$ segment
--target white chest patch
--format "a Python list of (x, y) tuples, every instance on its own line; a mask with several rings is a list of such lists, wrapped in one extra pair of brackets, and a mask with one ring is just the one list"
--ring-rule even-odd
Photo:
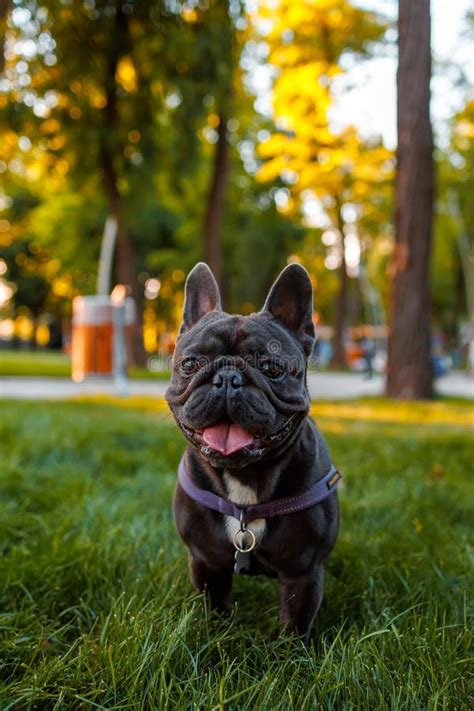
[[(226, 471), (223, 476), (224, 485), (229, 499), (236, 504), (243, 506), (258, 503), (256, 495), (253, 489), (242, 484)], [(262, 518), (258, 518), (248, 523), (247, 528), (251, 529), (255, 536), (257, 545), (265, 533), (266, 527), (266, 521)], [(228, 538), (232, 542), (235, 534), (240, 528), (240, 523), (233, 516), (224, 516), (225, 526)]]

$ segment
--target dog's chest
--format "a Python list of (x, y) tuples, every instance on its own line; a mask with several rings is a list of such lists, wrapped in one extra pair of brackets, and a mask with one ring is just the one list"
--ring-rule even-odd
[[(236, 504), (242, 506), (259, 503), (255, 492), (251, 487), (244, 485), (226, 471), (223, 476), (224, 485), (229, 499)], [(257, 545), (265, 533), (266, 527), (266, 521), (262, 518), (258, 518), (248, 523), (247, 528), (251, 529), (256, 538)], [(225, 516), (224, 520), (227, 536), (232, 543), (235, 534), (240, 528), (240, 524), (238, 520), (231, 516)]]

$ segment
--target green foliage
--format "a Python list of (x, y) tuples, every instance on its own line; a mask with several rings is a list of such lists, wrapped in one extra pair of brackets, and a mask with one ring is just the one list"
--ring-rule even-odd
[(43, 311), (50, 292), (50, 285), (48, 281), (41, 273), (42, 262), (45, 258), (28, 242), (17, 240), (7, 247), (0, 247), (0, 257), (6, 264), (8, 271), (8, 275), (15, 287), (12, 299), (14, 311), (16, 312), (25, 305), (36, 319)]
[[(134, 246), (136, 265), (141, 282), (152, 275), (168, 282), (168, 301), (157, 302), (157, 311), (173, 325), (174, 301), (183, 284), (169, 280), (176, 269), (187, 271), (202, 256), (201, 239), (214, 147), (211, 141), (214, 122), (222, 107), (235, 124), (228, 132), (232, 150), (232, 167), (227, 198), (225, 245), (229, 299), (233, 308), (240, 309), (245, 302), (260, 301), (271, 277), (284, 262), (293, 235), (301, 232), (273, 209), (261, 210), (256, 205), (263, 190), (243, 168), (238, 146), (244, 138), (254, 140), (263, 120), (254, 113), (253, 99), (243, 92), (238, 63), (241, 47), (234, 23), (243, 10), (238, 3), (210, 2), (206, 9), (161, 3), (136, 5), (104, 2), (94, 4), (19, 3), (19, 7), (26, 9), (50, 48), (27, 61), (32, 83), (30, 88), (38, 101), (54, 90), (56, 99), (40, 116), (25, 105), (26, 91), (12, 87), (5, 111), (16, 105), (18, 110), (5, 160), (17, 156), (17, 134), (27, 133), (34, 143), (31, 151), (20, 158), (29, 166), (36, 160), (41, 174), (41, 190), (34, 180), (34, 192), (39, 204), (26, 214), (22, 229), (26, 238), (34, 240), (59, 263), (53, 277), (69, 277), (70, 295), (94, 291), (98, 251), (107, 207), (103, 152), (110, 153), (126, 220)], [(240, 259), (246, 259), (255, 242), (278, 259), (270, 259), (264, 273), (255, 268), (252, 281), (253, 292), (245, 293)], [(9, 30), (17, 40), (24, 40), (30, 30), (20, 23)], [(9, 72), (18, 73), (19, 57), (9, 63)], [(15, 225), (16, 197), (7, 215)], [(48, 308), (55, 310), (55, 303), (49, 299)]]
[[(118, 190), (123, 218), (134, 249), (134, 264), (140, 296), (147, 277), (158, 277), (163, 284), (159, 299), (147, 307), (172, 329), (176, 325), (183, 280), (175, 274), (187, 271), (202, 255), (203, 222), (208, 203), (218, 115), (226, 112), (231, 163), (226, 192), (223, 237), (225, 303), (230, 310), (245, 311), (261, 305), (270, 281), (291, 255), (300, 259), (313, 273), (318, 311), (325, 322), (330, 322), (338, 291), (337, 273), (327, 268), (326, 256), (342, 259), (342, 229), (356, 230), (368, 279), (388, 306), (387, 261), (391, 243), (393, 159), (377, 138), (363, 139), (354, 127), (337, 130), (329, 120), (337, 95), (337, 78), (346, 71), (350, 55), (359, 61), (384, 49), (386, 19), (347, 0), (281, 0), (275, 7), (259, 2), (254, 14), (239, 1), (213, 0), (204, 4), (171, 2), (16, 0), (8, 21), (5, 66), (8, 90), (3, 82), (0, 95), (2, 199), (8, 199), (0, 214), (0, 256), (8, 261), (7, 281), (18, 281), (14, 307), (69, 315), (72, 296), (94, 291), (99, 250), (105, 219), (112, 207), (111, 184)], [(439, 160), (439, 199), (433, 267), (434, 314), (437, 321), (453, 330), (466, 306), (458, 235), (473, 235), (472, 135), (465, 127), (472, 124), (472, 101), (453, 121), (451, 143)], [(263, 57), (266, 44), (268, 55), (262, 60), (274, 66), (273, 121), (259, 114), (248, 91), (245, 59)], [(298, 211), (310, 193), (321, 200), (326, 226), (314, 227)], [(360, 284), (351, 279), (349, 322), (362, 317)], [(14, 263), (19, 250), (35, 263), (35, 276)], [(321, 235), (331, 225), (338, 234), (335, 245), (323, 245)], [(36, 53), (22, 54), (21, 43), (36, 42)], [(355, 210), (355, 221), (345, 224), (344, 205)], [(276, 190), (289, 198), (287, 204), (276, 204)], [(460, 210), (453, 215), (452, 194)]]
[[(473, 319), (474, 297), (473, 269), (474, 265), (474, 207), (472, 197), (474, 191), (474, 100), (468, 100), (464, 108), (453, 117), (450, 128), (450, 143), (447, 150), (438, 153), (438, 188), (437, 217), (435, 225), (435, 245), (433, 265), (433, 283), (434, 303), (438, 320), (447, 327), (455, 330), (459, 314), (470, 310)], [(468, 304), (470, 295), (472, 303)]]
[(85, 188), (80, 193), (65, 189), (53, 193), (45, 190), (40, 205), (29, 214), (26, 231), (30, 239), (41, 246), (55, 262), (57, 268), (52, 270), (51, 277), (65, 277), (69, 279), (72, 293), (92, 293), (95, 289), (95, 269), (98, 259), (103, 226), (106, 214), (95, 190)]
[[(99, 207), (102, 225), (106, 211), (126, 215), (133, 241), (137, 247), (137, 266), (139, 271), (149, 251), (170, 246), (169, 219), (164, 206), (168, 198), (157, 190), (157, 176), (165, 175), (172, 190), (179, 191), (181, 178), (191, 173), (202, 158), (200, 132), (209, 112), (209, 100), (218, 101), (232, 79), (233, 24), (226, 3), (212, 2), (204, 9), (193, 10), (182, 4), (114, 2), (101, 0), (93, 4), (82, 2), (71, 4), (20, 2), (16, 4), (17, 18), (23, 10), (23, 20), (10, 22), (10, 40), (18, 43), (36, 41), (37, 52), (25, 59), (19, 55), (8, 62), (10, 91), (3, 115), (17, 106), (16, 119), (8, 121), (11, 128), (30, 137), (33, 147), (26, 161), (42, 176), (51, 176), (49, 191), (54, 191), (55, 212), (50, 204), (45, 216), (52, 218), (46, 241), (59, 243), (62, 236), (61, 223), (69, 219), (71, 203), (64, 194), (76, 195), (77, 229), (84, 228), (84, 219), (88, 220), (85, 237), (92, 221), (95, 240), (100, 236), (97, 211), (94, 217), (81, 203), (88, 201)], [(10, 139), (8, 159), (15, 153), (17, 136), (12, 132)], [(72, 250), (88, 252), (80, 249), (72, 233), (69, 242)], [(26, 75), (31, 80), (27, 91), (18, 79)], [(89, 271), (94, 268), (97, 255), (89, 255)], [(64, 198), (57, 200), (58, 181)]]
[(305, 230), (279, 213), (268, 191), (251, 186), (253, 190), (241, 190), (234, 188), (231, 194), (232, 209), (228, 209), (225, 223), (224, 242), (224, 250), (227, 266), (224, 298), (226, 309), (247, 312), (257, 311), (262, 307), (269, 289), (275, 277), (286, 264), (287, 256), (298, 250), (303, 241)]
[(334, 458), (346, 477), (341, 493), (342, 517), (340, 538), (328, 566), (325, 597), (309, 653), (296, 639), (277, 639), (276, 583), (262, 578), (235, 580), (235, 614), (228, 620), (207, 614), (203, 599), (193, 592), (188, 581), (185, 551), (173, 527), (170, 502), (183, 441), (157, 402), (142, 410), (96, 403), (3, 403), (0, 426), (3, 469), (0, 491), (1, 564), (0, 569), (1, 642), (0, 697), (2, 708), (42, 708), (273, 709), (350, 708), (412, 709), (467, 708), (472, 620), (467, 590), (472, 574), (468, 562), (472, 509), (467, 472), (472, 461), (472, 442), (467, 427), (469, 404), (453, 403), (394, 405), (386, 402), (328, 403), (318, 407), (320, 428), (328, 435)]

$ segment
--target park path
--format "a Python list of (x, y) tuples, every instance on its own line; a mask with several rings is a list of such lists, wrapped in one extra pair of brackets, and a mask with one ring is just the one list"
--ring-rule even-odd
[[(75, 383), (66, 378), (40, 377), (16, 377), (0, 377), (0, 397), (16, 399), (67, 399), (76, 397), (102, 394), (115, 395), (117, 390), (112, 380), (104, 378), (90, 378), (81, 383)], [(353, 398), (365, 396), (377, 396), (383, 394), (384, 380), (382, 376), (375, 376), (369, 380), (363, 375), (355, 373), (321, 372), (308, 374), (309, 389), (312, 400), (327, 400)], [(461, 372), (453, 372), (435, 381), (437, 394), (470, 399), (474, 399), (474, 379)], [(149, 379), (133, 380), (128, 382), (128, 396), (163, 397), (168, 381)]]

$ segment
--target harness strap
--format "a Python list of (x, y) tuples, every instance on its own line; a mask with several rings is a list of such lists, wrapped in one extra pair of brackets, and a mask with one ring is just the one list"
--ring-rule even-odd
[(197, 486), (191, 479), (186, 470), (183, 456), (180, 462), (178, 470), (178, 479), (181, 486), (191, 499), (208, 508), (223, 514), (232, 516), (243, 523), (247, 523), (258, 518), (268, 518), (292, 513), (309, 508), (321, 502), (330, 496), (337, 488), (342, 476), (338, 470), (333, 466), (325, 476), (314, 484), (311, 488), (301, 495), (290, 496), (275, 500), (246, 506), (240, 506), (229, 500)]

